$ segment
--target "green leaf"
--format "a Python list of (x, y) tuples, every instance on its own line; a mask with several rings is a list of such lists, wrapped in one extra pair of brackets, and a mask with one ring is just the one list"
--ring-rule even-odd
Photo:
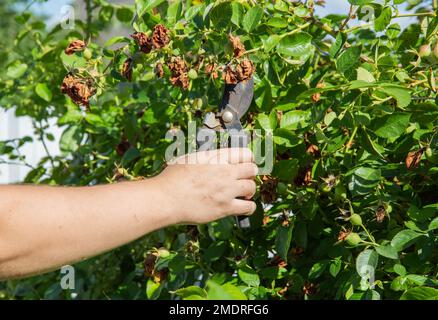
[(165, 1), (166, 0), (135, 0), (135, 4), (136, 12), (139, 17), (141, 17), (147, 12), (152, 9), (156, 7)]
[(395, 271), (398, 275), (402, 276), (405, 276), (406, 274), (406, 269), (403, 265), (399, 264), (396, 264), (392, 267), (394, 268), (394, 273)]
[(175, 291), (175, 295), (176, 294), (184, 300), (189, 299), (187, 298), (192, 299), (193, 296), (198, 296), (204, 299), (208, 298), (207, 297), (207, 291), (197, 286), (190, 286), (188, 287), (179, 289)]
[(275, 243), (275, 247), (277, 252), (280, 257), (286, 261), (287, 259), (287, 255), (289, 250), (292, 237), (293, 223), (289, 223), (289, 226), (284, 226), (280, 225), (277, 229), (277, 233)]
[(384, 31), (389, 24), (390, 24), (392, 17), (392, 12), (391, 7), (385, 7), (381, 12), (379, 16), (374, 20), (374, 25), (376, 33), (377, 32)]
[(378, 255), (376, 251), (371, 249), (366, 249), (360, 253), (356, 259), (356, 270), (360, 277), (370, 276), (370, 273), (375, 272), (378, 262)]
[(272, 173), (282, 181), (287, 183), (293, 180), (296, 176), (298, 172), (298, 165), (299, 163), (297, 159), (291, 159), (287, 160), (281, 160), (276, 163), (274, 167), (274, 172)]
[(395, 235), (391, 241), (391, 246), (393, 247), (399, 252), (413, 244), (418, 238), (422, 236), (422, 234), (414, 231), (412, 230), (402, 230)]
[(230, 2), (226, 1), (227, 2), (221, 2), (215, 5), (214, 6), (211, 10), (209, 14), (209, 18), (216, 28), (224, 28), (228, 25), (230, 21), (230, 17), (232, 17), (232, 8)]
[(220, 285), (210, 279), (207, 283), (207, 291), (209, 300), (247, 300), (246, 296), (241, 292), (239, 288), (229, 283), (223, 284), (225, 285)]
[(387, 246), (379, 246), (375, 248), (378, 254), (384, 257), (391, 259), (399, 259), (398, 252), (395, 248), (389, 245), (385, 245)]
[(260, 284), (260, 279), (256, 272), (251, 268), (247, 265), (244, 266), (238, 270), (238, 274), (241, 280), (248, 285), (254, 287), (258, 287)]
[(157, 299), (162, 289), (162, 288), (159, 283), (154, 282), (152, 279), (148, 279), (146, 286), (146, 295), (148, 299)]
[(125, 166), (127, 165), (136, 159), (138, 159), (141, 155), (140, 151), (136, 148), (132, 147), (128, 149), (123, 156), (122, 160), (122, 164)]
[(416, 287), (411, 289), (410, 289), (403, 293), (403, 294), (400, 298), (400, 300), (438, 300), (438, 289), (427, 287)]
[(353, 170), (351, 174), (350, 180), (348, 185), (349, 189), (357, 194), (365, 194), (369, 192), (376, 187), (379, 182), (381, 177), (381, 173), (380, 169), (377, 169), (365, 167), (360, 167)]
[(61, 136), (59, 144), (61, 152), (72, 152), (76, 151), (79, 145), (82, 135), (82, 129), (76, 126), (71, 126), (66, 129)]
[(237, 26), (240, 26), (240, 24), (243, 18), (244, 14), (244, 9), (243, 5), (239, 2), (234, 1), (231, 3), (232, 9), (232, 11), (231, 22)]
[(278, 17), (272, 17), (274, 18), (270, 18), (266, 23), (268, 25), (275, 28), (284, 28), (288, 26), (288, 22), (283, 19)]
[(264, 49), (266, 52), (270, 52), (274, 47), (276, 47), (281, 39), (281, 36), (277, 35), (273, 34), (275, 35), (271, 35), (265, 40), (263, 40), (263, 45)]
[(317, 262), (313, 265), (309, 271), (308, 276), (309, 279), (312, 280), (317, 278), (321, 276), (324, 272), (329, 264), (329, 260), (324, 260)]
[(376, 0), (348, 0), (349, 3), (353, 5), (364, 5), (369, 4), (374, 2)]
[(340, 52), (344, 45), (347, 39), (347, 35), (345, 33), (339, 32), (336, 37), (336, 39), (332, 46), (330, 47), (330, 51), (329, 51), (331, 58), (336, 58)]
[(119, 21), (127, 23), (132, 21), (134, 15), (131, 9), (127, 7), (121, 7), (123, 8), (118, 8), (116, 12), (116, 16)]
[(397, 138), (401, 136), (405, 131), (409, 124), (409, 119), (410, 121), (411, 114), (403, 113), (395, 113), (393, 114), (389, 114), (375, 120), (373, 124), (374, 133), (380, 137), (385, 138)]
[(281, 39), (277, 46), (277, 52), (282, 55), (299, 59), (304, 60), (309, 56), (309, 52), (311, 52), (312, 47), (313, 47), (311, 43), (312, 37), (309, 33), (302, 32), (301, 33), (289, 35), (281, 38)]
[(7, 76), (14, 79), (21, 78), (19, 77), (23, 76), (26, 71), (28, 67), (27, 64), (17, 61), (15, 62), (7, 68)]
[(345, 74), (348, 71), (352, 72), (351, 71), (356, 69), (359, 66), (360, 62), (361, 48), (359, 47), (352, 47), (350, 48), (349, 48), (340, 55), (336, 63), (338, 71)]
[(437, 229), (438, 229), (438, 217), (437, 217), (433, 220), (432, 221), (429, 225), (428, 228), (429, 232), (430, 231)]
[(43, 83), (38, 83), (36, 86), (35, 91), (39, 97), (48, 102), (50, 102), (52, 99), (52, 93), (47, 84)]
[(259, 24), (262, 18), (263, 14), (263, 9), (259, 6), (255, 6), (248, 10), (243, 19), (242, 24), (244, 30), (249, 33)]
[(336, 277), (341, 269), (342, 264), (342, 260), (338, 258), (334, 260), (330, 263), (329, 270), (330, 274), (334, 277)]
[(412, 99), (411, 94), (409, 89), (403, 87), (392, 85), (383, 85), (379, 87), (379, 91), (383, 92), (389, 96), (393, 97), (397, 102), (398, 106), (402, 108), (408, 107), (410, 104)]
[(293, 110), (284, 114), (281, 119), (280, 123), (280, 127), (283, 128), (291, 130), (295, 130), (301, 128), (307, 127), (310, 115), (308, 111), (298, 110)]
[(114, 45), (114, 44), (123, 43), (129, 43), (130, 40), (126, 37), (122, 36), (116, 36), (118, 37), (113, 37), (109, 39), (105, 42), (104, 47), (108, 47)]
[(364, 81), (370, 83), (375, 82), (376, 80), (371, 72), (361, 67), (360, 66), (357, 70), (357, 80), (362, 81)]

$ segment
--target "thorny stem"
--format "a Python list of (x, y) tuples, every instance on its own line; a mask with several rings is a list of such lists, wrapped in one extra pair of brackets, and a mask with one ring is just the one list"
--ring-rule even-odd
[(13, 162), (7, 161), (0, 159), (0, 164), (13, 165), (21, 166), (25, 166), (31, 169), (35, 169), (35, 167), (25, 162), (19, 163), (21, 162)]
[(352, 5), (351, 4), (348, 16), (344, 21), (340, 27), (339, 30), (340, 31), (344, 30), (344, 29), (348, 23), (351, 19), (354, 14), (354, 6)]
[(346, 150), (350, 149), (352, 145), (354, 139), (356, 135), (358, 130), (358, 126), (355, 126), (355, 127), (349, 140), (347, 144), (346, 145)]
[(43, 123), (39, 122), (39, 136), (42, 143), (45, 151), (48, 157), (53, 168), (55, 167), (54, 161), (49, 151), (46, 143), (44, 137), (44, 133), (43, 129), (42, 124)]
[[(425, 12), (421, 13), (403, 14), (397, 14), (391, 17), (391, 19), (407, 17), (412, 17), (431, 16), (436, 16), (435, 12)], [(364, 28), (372, 27), (375, 24), (373, 23), (366, 23), (368, 24), (363, 24), (351, 27), (351, 28), (344, 30), (345, 33), (349, 33), (356, 30)], [(341, 31), (343, 30), (341, 29), (340, 29)]]
[(91, 37), (91, 32), (92, 14), (92, 10), (91, 1), (93, 0), (85, 0), (86, 10), (86, 38), (89, 40)]
[(378, 245), (375, 241), (374, 237), (372, 236), (363, 224), (361, 224), (362, 229), (365, 231), (369, 239), (372, 241), (373, 245)]

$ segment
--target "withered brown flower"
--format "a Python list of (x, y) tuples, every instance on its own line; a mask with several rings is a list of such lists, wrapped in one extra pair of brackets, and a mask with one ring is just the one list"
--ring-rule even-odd
[(419, 164), (424, 151), (423, 149), (418, 149), (420, 150), (409, 152), (407, 156), (405, 161), (407, 169), (409, 170), (417, 167)]
[(187, 73), (187, 68), (185, 62), (181, 57), (177, 56), (172, 58), (167, 64), (172, 74), (171, 73), (170, 81), (172, 85), (180, 87), (184, 89), (188, 89), (189, 81)]
[(69, 73), (64, 77), (61, 87), (61, 92), (68, 95), (77, 105), (82, 105), (88, 107), (89, 105), (89, 98), (93, 96), (96, 91), (94, 87), (94, 83), (93, 79), (89, 78), (85, 78), (79, 77)]
[(160, 78), (164, 77), (164, 73), (163, 64), (160, 62), (158, 62), (155, 66), (155, 75), (159, 78)]
[(132, 75), (133, 61), (131, 58), (127, 58), (123, 64), (121, 73), (128, 81), (132, 81)]
[(239, 82), (245, 81), (251, 78), (255, 70), (255, 68), (251, 60), (242, 60), (238, 65), (234, 67), (231, 65), (227, 65), (223, 73), (223, 78), (226, 84), (236, 84)]
[(376, 217), (376, 221), (379, 223), (382, 223), (386, 216), (386, 210), (384, 206), (379, 206), (376, 211), (375, 213)]
[(320, 152), (319, 147), (313, 144), (311, 144), (307, 147), (306, 152), (316, 157), (319, 157), (320, 156)]
[(262, 177), (262, 184), (260, 187), (260, 195), (263, 203), (270, 203), (274, 202), (277, 198), (277, 188), (278, 180), (275, 178), (265, 175), (263, 176)]
[(119, 143), (118, 143), (116, 147), (116, 151), (119, 156), (123, 156), (130, 147), (131, 146), (129, 142), (125, 139), (124, 139)]
[(251, 60), (243, 60), (237, 65), (236, 70), (237, 79), (240, 81), (244, 81), (250, 79), (255, 70), (255, 68)]
[(213, 79), (217, 79), (218, 78), (217, 65), (216, 63), (210, 63), (205, 65), (205, 73), (207, 76), (211, 76)]
[(233, 53), (234, 57), (238, 58), (242, 56), (246, 51), (246, 50), (243, 44), (238, 36), (234, 36), (230, 33), (229, 32), (228, 38), (233, 48)]
[(130, 36), (135, 40), (135, 41), (140, 48), (141, 51), (145, 53), (150, 53), (153, 47), (152, 39), (146, 34), (142, 32), (136, 32)]
[(84, 41), (80, 40), (75, 40), (71, 42), (65, 50), (64, 49), (65, 54), (70, 55), (74, 54), (75, 52), (82, 51), (85, 49), (86, 45)]
[(166, 46), (169, 43), (170, 39), (168, 33), (169, 35), (169, 31), (163, 24), (159, 24), (154, 27), (154, 30), (152, 36), (152, 43), (155, 48), (162, 48)]

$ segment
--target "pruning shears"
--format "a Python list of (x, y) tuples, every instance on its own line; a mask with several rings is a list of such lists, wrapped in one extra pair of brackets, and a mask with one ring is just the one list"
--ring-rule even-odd
[[(214, 113), (210, 112), (205, 115), (203, 122), (203, 127), (197, 132), (197, 143), (200, 151), (215, 149), (218, 144), (219, 148), (236, 147), (247, 147), (248, 143), (248, 135), (244, 130), (240, 121), (243, 116), (248, 110), (252, 102), (254, 91), (254, 81), (252, 78), (235, 84), (226, 84), (218, 112)], [(249, 228), (250, 224), (249, 217), (243, 216), (241, 217), (236, 217), (237, 223), (240, 228)], [(218, 132), (221, 138), (219, 144), (217, 140)]]

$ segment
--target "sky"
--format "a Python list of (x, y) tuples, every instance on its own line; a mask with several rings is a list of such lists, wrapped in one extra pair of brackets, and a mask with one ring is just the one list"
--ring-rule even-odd
[[(48, 24), (53, 25), (57, 23), (62, 15), (61, 12), (63, 6), (68, 5), (75, 2), (74, 0), (48, 0), (47, 2), (41, 3), (36, 3), (31, 7), (36, 11), (48, 15)], [(349, 10), (350, 5), (347, 0), (326, 0), (326, 4), (324, 8), (318, 6), (316, 10), (318, 15), (323, 16), (330, 14), (347, 14)], [(397, 21), (403, 28), (416, 20), (415, 19), (409, 18), (405, 18), (401, 19), (397, 19)], [(405, 5), (400, 6), (400, 12), (402, 13), (406, 12), (404, 11)], [(354, 26), (354, 22), (350, 24)], [(133, 4), (134, 0), (132, 0)]]

